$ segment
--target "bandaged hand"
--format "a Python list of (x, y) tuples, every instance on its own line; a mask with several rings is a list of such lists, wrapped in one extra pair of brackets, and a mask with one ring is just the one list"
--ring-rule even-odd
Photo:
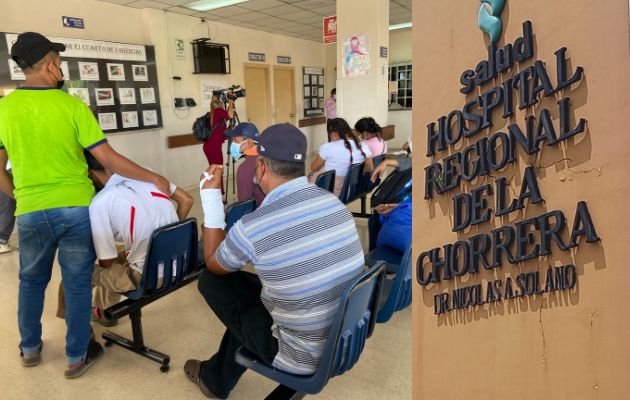
[(223, 171), (223, 166), (219, 165), (210, 165), (208, 169), (201, 174), (200, 181), (200, 194), (202, 205), (204, 212), (204, 227), (212, 229), (225, 229), (225, 216), (222, 199), (221, 186)]

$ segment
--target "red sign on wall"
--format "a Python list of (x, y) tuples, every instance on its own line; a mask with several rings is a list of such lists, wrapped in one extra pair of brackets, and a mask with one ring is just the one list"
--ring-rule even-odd
[(324, 44), (337, 43), (337, 16), (331, 16), (323, 19), (323, 40)]

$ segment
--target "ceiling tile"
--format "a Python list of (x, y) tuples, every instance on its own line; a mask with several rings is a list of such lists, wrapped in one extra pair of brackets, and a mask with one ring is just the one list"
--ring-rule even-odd
[(166, 4), (160, 3), (154, 1), (146, 0), (137, 0), (127, 4), (127, 6), (135, 8), (143, 9), (148, 8), (158, 9), (160, 10), (165, 9), (171, 7), (171, 6)]
[(318, 24), (323, 26), (323, 19), (321, 16), (317, 16), (317, 15), (312, 17), (300, 18), (296, 19), (297, 22), (308, 24)]
[(336, 1), (334, 0), (304, 0), (297, 2), (293, 3), (295, 6), (306, 9), (310, 9), (319, 8), (323, 7), (330, 6), (336, 7)]
[(225, 7), (208, 11), (209, 13), (223, 17), (229, 17), (249, 12), (249, 10), (235, 6), (227, 6), (229, 7)]
[(275, 0), (251, 0), (240, 4), (241, 7), (251, 10), (257, 10), (274, 7), (284, 5), (285, 3), (281, 1)]
[(267, 18), (269, 17), (268, 15), (256, 12), (250, 12), (246, 13), (233, 16), (230, 18), (241, 21), (250, 22), (258, 20)]
[(171, 5), (174, 6), (179, 6), (181, 5), (190, 3), (194, 1), (195, 0), (155, 0), (158, 2)]
[(182, 7), (173, 7), (168, 9), (167, 10), (167, 11), (181, 14), (188, 15), (195, 15), (199, 13), (198, 11)]
[(285, 14), (295, 13), (297, 12), (304, 11), (299, 8), (295, 7), (294, 6), (285, 4), (285, 5), (274, 7), (257, 10), (260, 12), (270, 15), (279, 17)]
[(328, 6), (320, 7), (312, 9), (311, 10), (311, 11), (324, 16), (329, 16), (336, 15), (336, 7), (335, 5), (332, 5)]
[(124, 5), (125, 5), (134, 1), (135, 0), (101, 0), (101, 1), (115, 4)]
[(394, 2), (401, 6), (411, 9), (412, 7), (412, 0), (391, 0), (389, 1)]
[(293, 20), (297, 20), (303, 18), (312, 17), (316, 17), (320, 18), (320, 16), (310, 11), (303, 10), (295, 13), (286, 14), (282, 15), (283, 18)]

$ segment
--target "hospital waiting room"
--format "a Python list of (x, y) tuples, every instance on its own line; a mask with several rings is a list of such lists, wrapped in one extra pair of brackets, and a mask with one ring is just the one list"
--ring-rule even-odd
[(412, 0), (0, 0), (0, 283), (0, 399), (294, 399), (411, 399), (412, 371)]

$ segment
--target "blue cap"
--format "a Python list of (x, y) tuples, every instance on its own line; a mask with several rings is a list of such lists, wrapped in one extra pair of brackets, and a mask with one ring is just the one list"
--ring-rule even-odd
[(257, 150), (259, 155), (275, 160), (302, 163), (306, 161), (307, 140), (305, 136), (299, 129), (292, 125), (287, 123), (281, 123), (269, 127), (263, 131), (258, 140)]
[(226, 137), (232, 138), (240, 136), (246, 137), (251, 139), (257, 141), (260, 135), (260, 134), (257, 128), (253, 123), (244, 122), (239, 124), (234, 128), (224, 133)]

